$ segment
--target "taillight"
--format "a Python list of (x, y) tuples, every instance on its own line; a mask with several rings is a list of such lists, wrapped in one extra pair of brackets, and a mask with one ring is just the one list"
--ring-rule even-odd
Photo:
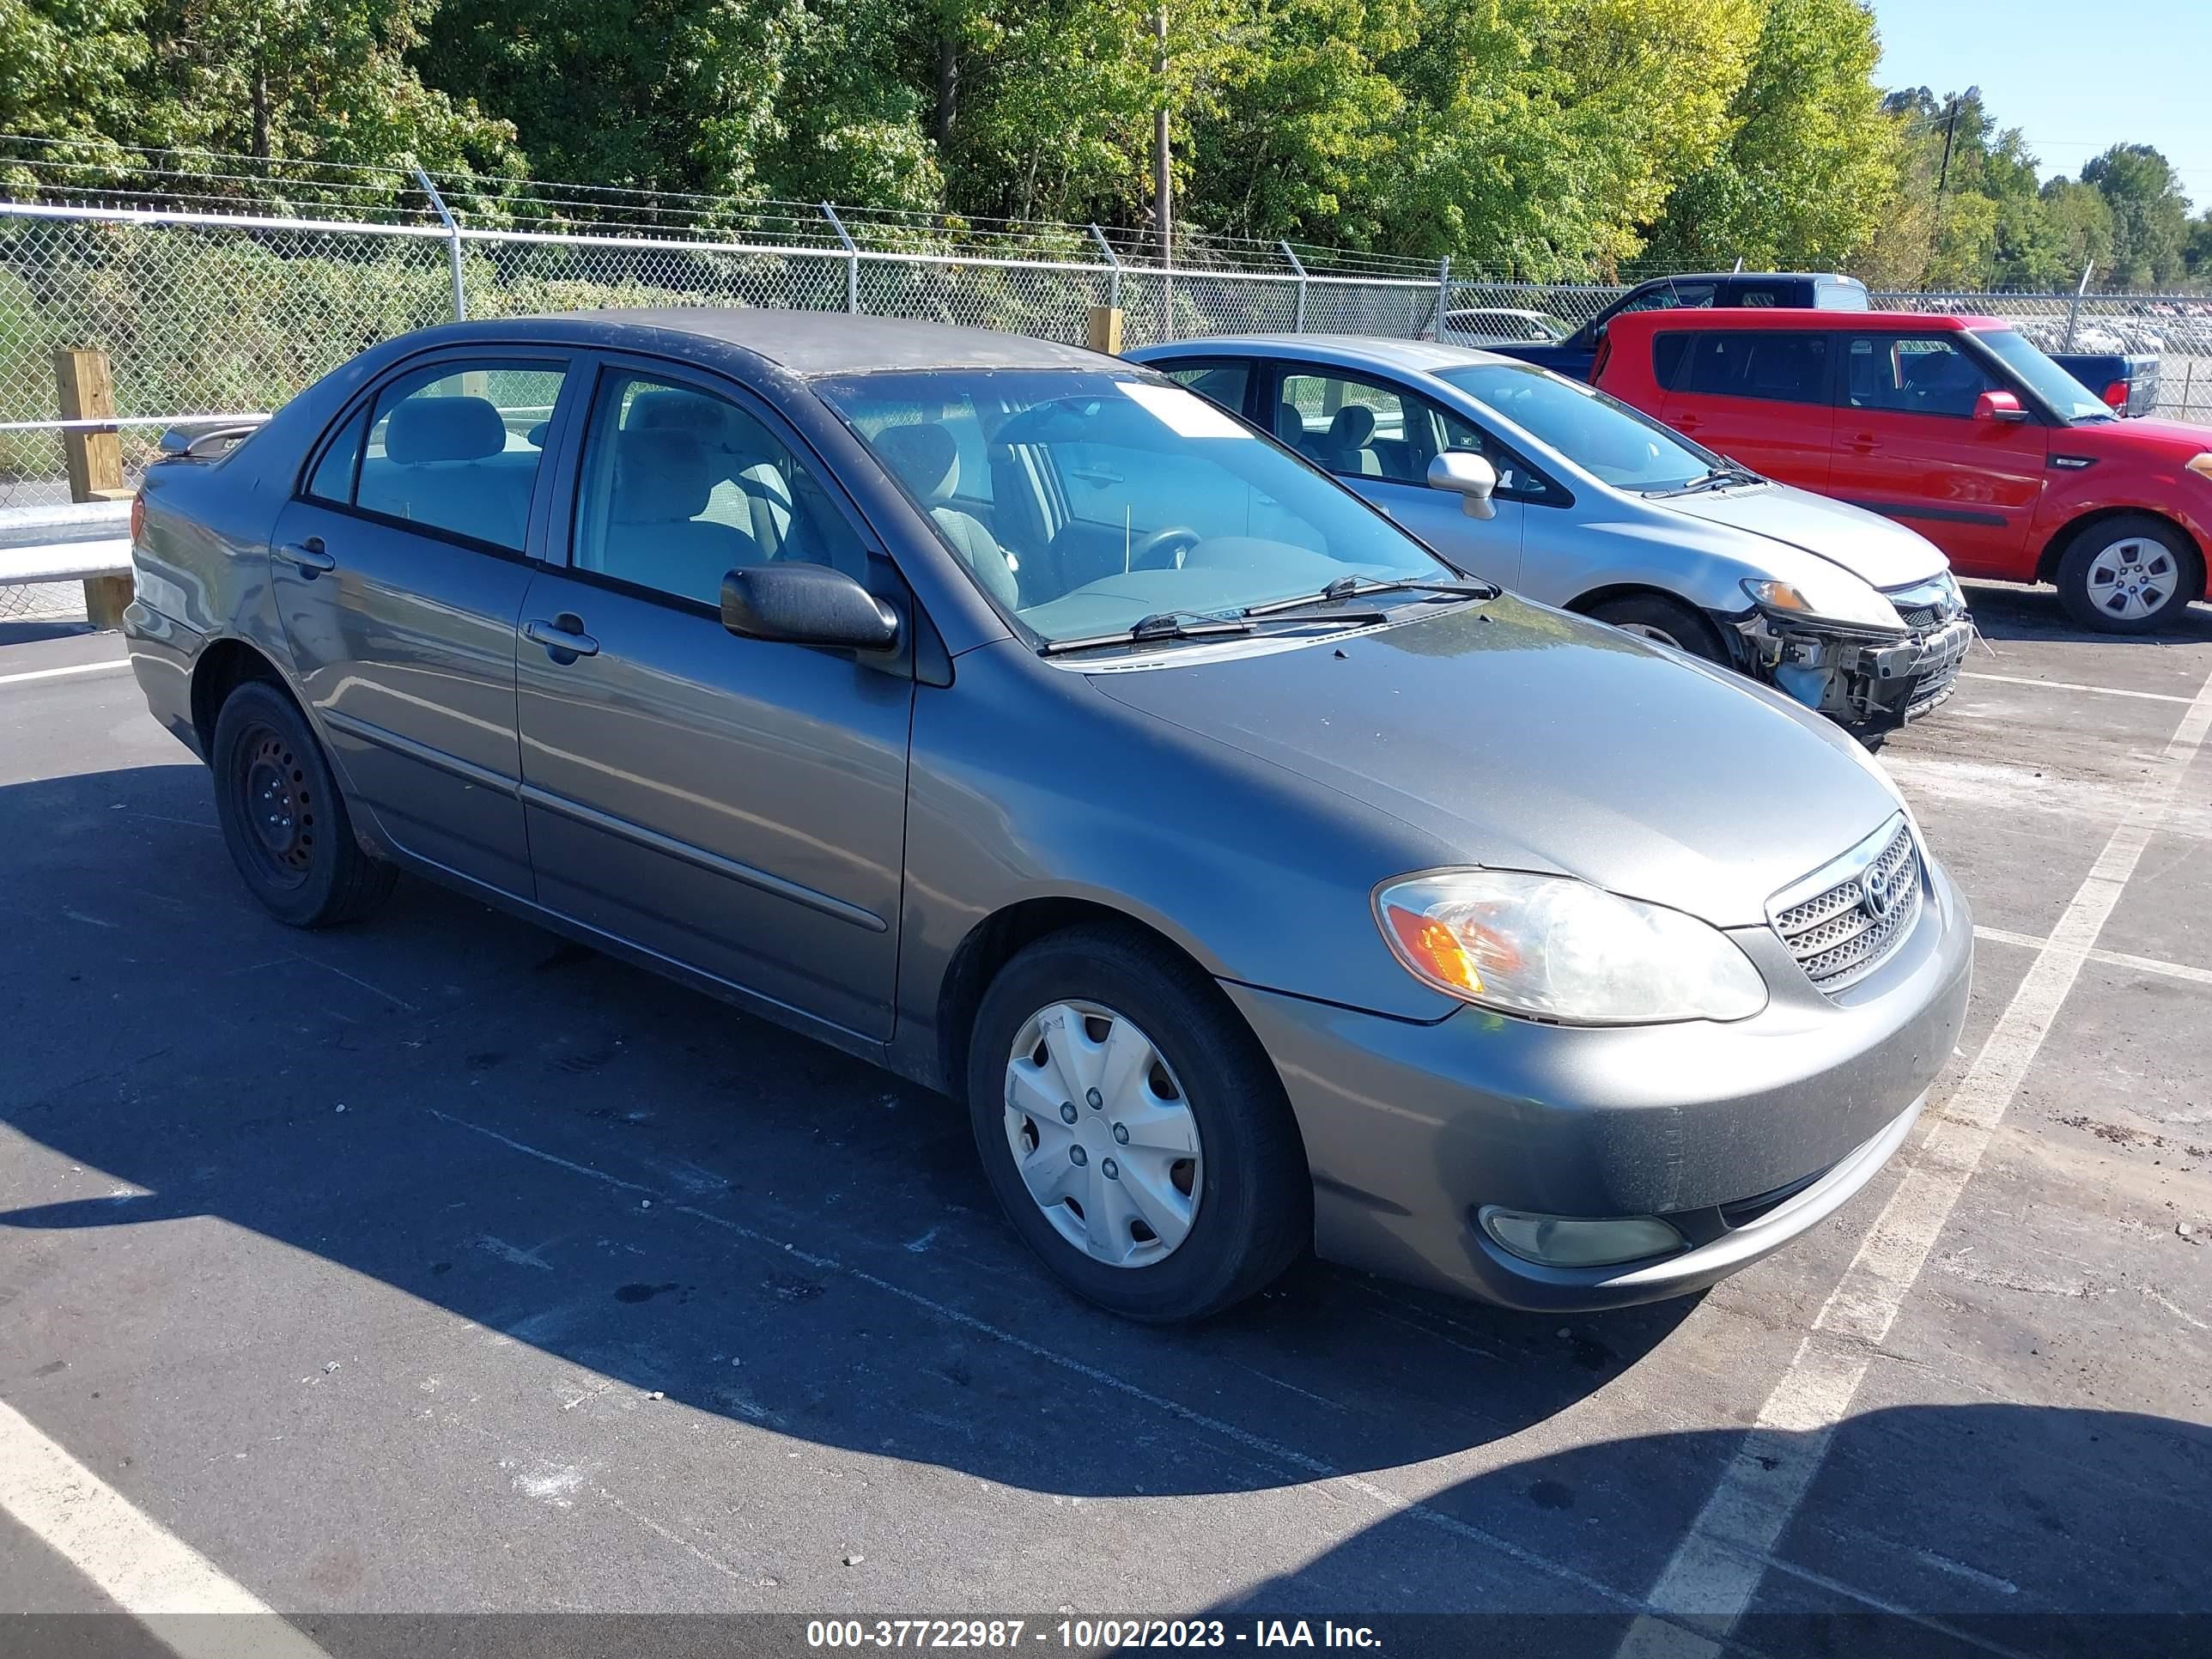
[(145, 518), (145, 505), (143, 493), (132, 496), (130, 512), (130, 536), (134, 545), (141, 540)]
[(2129, 399), (2129, 386), (2124, 380), (2115, 380), (2105, 387), (2101, 399), (2111, 408), (2116, 410), (2124, 410)]
[(1609, 337), (1600, 340), (1589, 377), (1589, 383), (1595, 385), (1599, 383), (1602, 374), (1609, 361), (1611, 347)]

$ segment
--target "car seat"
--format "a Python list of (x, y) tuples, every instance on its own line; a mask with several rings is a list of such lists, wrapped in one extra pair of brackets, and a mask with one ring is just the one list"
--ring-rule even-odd
[(932, 516), (952, 547), (995, 600), (1010, 610), (1019, 605), (1018, 563), (978, 518), (948, 504), (960, 483), (958, 448), (952, 434), (940, 423), (927, 421), (887, 427), (875, 435), (872, 446), (884, 463)]
[(1318, 458), (1330, 471), (1357, 476), (1378, 477), (1382, 473), (1380, 461), (1370, 445), (1376, 426), (1374, 410), (1363, 404), (1346, 404), (1336, 412), (1328, 433), (1318, 447)]
[(619, 579), (710, 604), (718, 604), (724, 574), (732, 568), (762, 562), (763, 556), (753, 537), (732, 526), (700, 518), (726, 469), (715, 465), (697, 430), (672, 427), (627, 427), (616, 434), (613, 484), (605, 537), (593, 567)]
[(477, 396), (414, 396), (393, 404), (385, 422), (384, 467), (365, 471), (357, 501), (362, 507), (515, 550), (522, 549), (538, 456), (532, 450), (513, 465), (501, 465), (508, 436), (502, 416), (491, 400)]

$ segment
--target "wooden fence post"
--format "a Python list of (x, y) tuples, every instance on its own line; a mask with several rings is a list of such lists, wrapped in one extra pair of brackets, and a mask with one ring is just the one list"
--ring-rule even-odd
[(1123, 323), (1124, 313), (1120, 307), (1110, 306), (1092, 306), (1088, 313), (1088, 343), (1091, 349), (1117, 357), (1122, 350)]
[[(117, 428), (70, 428), (64, 431), (64, 445), (71, 501), (87, 502), (127, 499), (131, 492), (125, 487)], [(107, 355), (95, 349), (57, 348), (54, 361), (61, 419), (96, 420), (115, 416), (112, 375)], [(82, 583), (88, 620), (97, 628), (118, 628), (133, 591), (130, 575), (88, 578)]]

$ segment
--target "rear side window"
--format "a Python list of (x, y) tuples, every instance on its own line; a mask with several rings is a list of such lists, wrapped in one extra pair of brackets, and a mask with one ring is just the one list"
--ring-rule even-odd
[(1187, 362), (1163, 367), (1167, 376), (1234, 414), (1243, 415), (1252, 368), (1248, 362)]
[(1871, 309), (1870, 295), (1865, 286), (1855, 279), (1825, 279), (1814, 285), (1814, 305), (1818, 309), (1865, 312)]
[(1675, 372), (1679, 387), (1697, 393), (1810, 404), (1826, 404), (1829, 337), (1815, 332), (1759, 329), (1708, 332), (1692, 337)]
[(1683, 365), (1693, 336), (1680, 331), (1656, 334), (1653, 342), (1653, 364), (1655, 377), (1662, 390), (1683, 389)]
[(336, 444), (318, 467), (309, 491), (321, 499), (340, 501), (345, 468), (352, 471), (351, 503), (361, 509), (508, 550), (521, 551), (546, 429), (564, 379), (564, 369), (545, 362), (486, 362), (468, 364), (442, 363), (398, 379), (379, 393), (356, 462), (349, 442)]

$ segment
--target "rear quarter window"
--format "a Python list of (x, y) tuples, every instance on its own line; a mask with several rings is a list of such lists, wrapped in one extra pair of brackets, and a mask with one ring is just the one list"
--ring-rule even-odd
[(1686, 332), (1660, 332), (1653, 339), (1653, 371), (1658, 385), (1664, 390), (1679, 390), (1684, 383), (1683, 371), (1692, 336)]

